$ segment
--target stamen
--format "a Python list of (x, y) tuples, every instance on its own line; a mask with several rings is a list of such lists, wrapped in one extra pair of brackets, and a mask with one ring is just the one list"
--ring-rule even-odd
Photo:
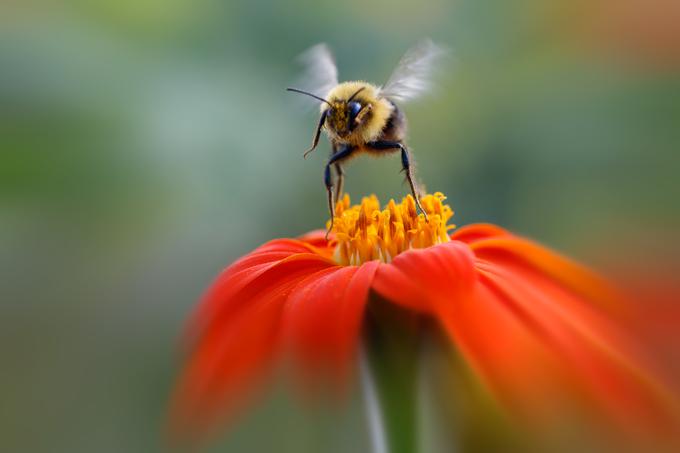
[(346, 193), (336, 206), (333, 231), (335, 235), (331, 245), (335, 244), (335, 258), (338, 263), (344, 265), (355, 265), (374, 260), (389, 262), (400, 253), (410, 249), (425, 248), (451, 240), (447, 232), (456, 226), (446, 224), (454, 214), (450, 207), (442, 202), (447, 198), (438, 192), (432, 195), (427, 195), (421, 198), (421, 203), (428, 216), (428, 221), (424, 215), (417, 213), (415, 199), (410, 195), (406, 196), (399, 205), (392, 199), (382, 211), (377, 196), (364, 197), (359, 205), (351, 206), (349, 197)]

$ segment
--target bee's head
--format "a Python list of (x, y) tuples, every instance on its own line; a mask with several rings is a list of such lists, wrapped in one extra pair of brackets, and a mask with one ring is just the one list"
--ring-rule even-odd
[(360, 87), (345, 99), (332, 99), (329, 103), (328, 107), (324, 110), (326, 117), (326, 126), (333, 132), (342, 138), (346, 138), (362, 126), (372, 105), (357, 96), (367, 87)]
[(325, 128), (330, 137), (348, 142), (359, 142), (374, 139), (378, 136), (384, 127), (392, 110), (391, 104), (378, 96), (378, 88), (368, 83), (359, 81), (341, 83), (332, 89), (324, 99), (312, 93), (294, 88), (288, 88), (288, 90), (306, 95), (321, 101), (321, 116), (315, 137)]

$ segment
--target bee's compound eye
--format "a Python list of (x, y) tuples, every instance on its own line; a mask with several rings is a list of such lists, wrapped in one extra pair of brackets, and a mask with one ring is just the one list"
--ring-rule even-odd
[(348, 104), (349, 111), (351, 116), (353, 117), (357, 115), (361, 109), (362, 107), (360, 103), (355, 101), (353, 101)]

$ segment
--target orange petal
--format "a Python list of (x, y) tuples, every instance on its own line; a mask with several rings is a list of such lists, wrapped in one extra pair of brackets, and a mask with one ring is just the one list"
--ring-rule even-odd
[(565, 288), (577, 292), (592, 303), (598, 304), (602, 308), (616, 312), (625, 308), (621, 303), (621, 298), (610, 284), (585, 267), (548, 249), (528, 240), (508, 234), (503, 236), (488, 238), (469, 244), (477, 257), (511, 265), (521, 264), (527, 272), (538, 272), (550, 278)]
[[(493, 332), (499, 328), (516, 330), (519, 339), (502, 343), (508, 348), (496, 351), (492, 358), (479, 360), (479, 354), (472, 354), (470, 358), (506, 401), (541, 417), (548, 411), (559, 413), (569, 398), (578, 397), (587, 408), (599, 410), (601, 420), (613, 421), (633, 437), (648, 438), (672, 437), (678, 428), (677, 397), (664, 386), (664, 375), (641, 344), (617, 323), (619, 317), (612, 314), (630, 310), (628, 304), (603, 280), (586, 269), (533, 242), (509, 234), (479, 240), (470, 245), (476, 256), (476, 266), (480, 274), (481, 289), (475, 302), (480, 306), (495, 304), (504, 311), (504, 317), (494, 320)], [(448, 324), (453, 333), (466, 329), (468, 321), (452, 318)], [(505, 368), (508, 363), (520, 363), (531, 376), (525, 378), (534, 385), (527, 386), (523, 383), (522, 370)], [(485, 343), (485, 339), (468, 337), (468, 342)]]
[[(560, 391), (572, 397), (582, 395), (587, 407), (599, 408), (608, 419), (618, 422), (629, 431), (668, 432), (674, 428), (674, 417), (668, 402), (670, 396), (653, 377), (657, 372), (638, 347), (621, 331), (586, 300), (540, 277), (529, 279), (513, 270), (485, 262), (479, 262), (478, 266), (483, 275), (481, 279), (484, 285), (491, 290), (485, 299), (504, 308), (535, 343), (556, 361), (539, 360), (539, 354), (529, 366), (542, 373), (541, 380), (533, 380), (534, 386), (507, 390), (516, 393), (512, 398), (559, 409), (559, 395), (548, 380), (561, 383)], [(503, 371), (490, 379), (505, 379)], [(526, 405), (531, 410), (540, 409)]]

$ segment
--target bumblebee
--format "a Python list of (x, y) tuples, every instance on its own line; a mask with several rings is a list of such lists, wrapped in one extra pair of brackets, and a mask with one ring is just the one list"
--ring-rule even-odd
[[(317, 147), (323, 129), (331, 142), (332, 151), (324, 170), (324, 183), (326, 188), (331, 221), (329, 232), (333, 229), (335, 202), (342, 196), (344, 179), (343, 162), (362, 153), (368, 153), (379, 156), (400, 152), (402, 167), (418, 208), (427, 220), (427, 215), (421, 206), (410, 153), (405, 143), (406, 133), (406, 117), (396, 103), (410, 100), (426, 92), (430, 86), (430, 76), (435, 63), (444, 52), (430, 40), (426, 40), (407, 51), (386, 83), (380, 87), (363, 81), (338, 82), (338, 71), (333, 57), (326, 44), (318, 44), (301, 55), (300, 59), (306, 67), (306, 73), (302, 80), (305, 89), (291, 88), (286, 90), (310, 96), (321, 102), (320, 115), (311, 148), (304, 153), (304, 158)], [(338, 180), (333, 179), (332, 167)]]

